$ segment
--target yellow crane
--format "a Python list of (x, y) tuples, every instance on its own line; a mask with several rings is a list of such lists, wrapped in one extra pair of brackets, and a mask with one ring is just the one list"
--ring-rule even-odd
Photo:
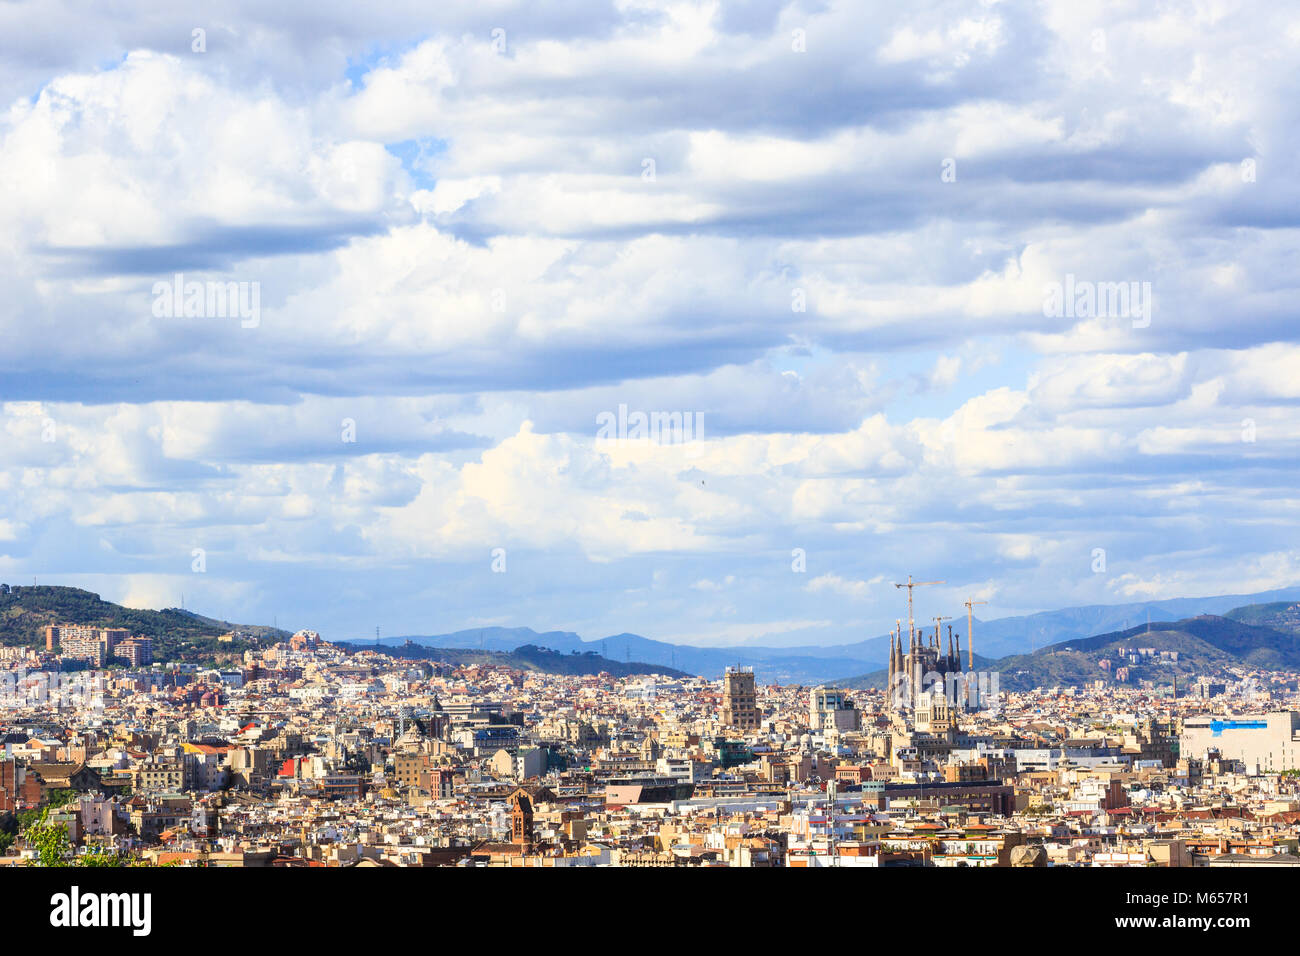
[(944, 620), (948, 620), (952, 619), (951, 616), (936, 616), (932, 618), (936, 621), (935, 642), (935, 647), (941, 647), (941, 622)]
[(988, 601), (976, 601), (969, 599), (963, 603), (968, 612), (968, 670), (973, 671), (973, 615), (972, 608), (976, 605), (986, 605)]
[(906, 587), (908, 591), (909, 635), (909, 645), (914, 639), (915, 632), (913, 614), (913, 608), (912, 589), (917, 586), (939, 585), (947, 582), (941, 581), (913, 582), (909, 573), (907, 583), (895, 583), (895, 588), (901, 588)]

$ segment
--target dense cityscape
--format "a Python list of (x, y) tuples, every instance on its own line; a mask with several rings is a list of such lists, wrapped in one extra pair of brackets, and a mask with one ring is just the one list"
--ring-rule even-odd
[[(961, 635), (926, 634), (912, 623), (893, 637), (886, 686), (853, 690), (758, 683), (751, 667), (729, 667), (719, 681), (684, 675), (551, 674), (502, 665), (413, 659), (399, 648), (339, 646), (306, 629), (280, 640), (223, 635), (217, 643), (249, 642), (236, 667), (153, 662), (151, 640), (123, 629), (64, 624), (44, 627), (44, 647), (0, 649), (0, 819), (9, 821), (0, 866), (108, 863), (215, 867), (486, 866), (509, 867), (1199, 867), (1300, 866), (1300, 673), (1240, 666), (1178, 686), (1128, 685), (1106, 666), (1087, 685), (1008, 692), (961, 656)], [(1121, 650), (1120, 663), (1150, 656), (1170, 664), (1170, 652), (1136, 645)], [(51, 857), (47, 832), (61, 836)]]
[[(895, 946), (1096, 949), (1104, 932), (1224, 931), (1288, 929), (1289, 886), (1272, 871), (1300, 865), (1300, 287), (1300, 177), (1300, 6), (1233, 0), (1085, 4), (1067, 0), (569, 0), (86, 2), (2, 0), (0, 30), (0, 883), (6, 928), (67, 943), (362, 948), (510, 941), (683, 947), (677, 912), (724, 920), (772, 950), (823, 945), (822, 923)], [(344, 869), (391, 869), (350, 883)], [(766, 895), (707, 896), (719, 885)]]

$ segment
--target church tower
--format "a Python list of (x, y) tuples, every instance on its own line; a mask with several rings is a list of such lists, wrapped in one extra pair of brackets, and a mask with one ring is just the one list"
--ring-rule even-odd
[(519, 789), (511, 797), (511, 826), (512, 842), (527, 848), (533, 844), (533, 809), (531, 801), (525, 790)]

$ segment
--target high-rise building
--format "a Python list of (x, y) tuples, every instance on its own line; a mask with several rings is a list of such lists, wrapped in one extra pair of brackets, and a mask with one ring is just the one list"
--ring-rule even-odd
[(113, 658), (118, 644), (130, 637), (129, 630), (120, 628), (99, 628), (83, 625), (60, 625), (46, 627), (46, 650), (54, 650), (57, 643), (59, 655), (67, 659), (83, 660), (97, 667), (103, 667)]
[(722, 723), (727, 726), (743, 729), (757, 729), (759, 723), (756, 699), (755, 678), (752, 668), (728, 667), (724, 676), (722, 712)]
[(116, 656), (125, 660), (133, 666), (138, 667), (150, 666), (153, 659), (153, 647), (151, 638), (138, 636), (124, 640), (116, 646)]

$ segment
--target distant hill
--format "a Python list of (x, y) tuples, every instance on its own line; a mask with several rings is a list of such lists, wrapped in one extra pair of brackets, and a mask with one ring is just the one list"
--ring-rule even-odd
[(1252, 625), (1269, 627), (1289, 633), (1300, 633), (1300, 602), (1283, 601), (1243, 606), (1229, 611), (1224, 615), (1233, 620)]
[(406, 641), (432, 647), (510, 651), (526, 643), (547, 647), (561, 652), (596, 653), (611, 661), (640, 662), (717, 679), (727, 666), (741, 664), (754, 667), (760, 681), (787, 684), (812, 683), (837, 675), (862, 670), (865, 662), (851, 654), (818, 656), (819, 648), (764, 648), (756, 647), (720, 648), (679, 645), (626, 633), (586, 641), (575, 633), (557, 631), (539, 632), (527, 627), (512, 628), (488, 627), (432, 636), (416, 635), (385, 639), (382, 643), (388, 646), (399, 645)]
[(134, 634), (153, 638), (155, 661), (198, 661), (232, 659), (252, 644), (250, 639), (227, 643), (217, 642), (219, 636), (235, 631), (248, 637), (280, 635), (289, 636), (286, 632), (260, 627), (245, 627), (203, 617), (179, 609), (153, 610), (128, 608), (103, 600), (98, 594), (77, 588), (57, 586), (23, 586), (0, 584), (0, 646), (43, 647), (45, 626), (63, 624), (125, 628)]
[[(487, 627), (436, 635), (401, 636), (381, 642), (388, 648), (408, 642), (444, 650), (478, 650), (511, 653), (528, 644), (565, 655), (596, 654), (611, 663), (636, 664), (640, 672), (684, 672), (717, 680), (728, 665), (752, 666), (760, 683), (812, 685), (874, 678), (887, 667), (889, 639), (883, 635), (847, 643), (822, 645), (710, 647), (668, 643), (629, 633), (587, 640), (570, 631), (536, 632), (530, 628)], [(1300, 634), (1300, 587), (1245, 595), (1226, 595), (1068, 608), (1024, 616), (976, 621), (974, 647), (977, 657), (993, 660), (1065, 643), (1143, 630), (1149, 614), (1153, 630), (1201, 615), (1220, 615), (1239, 624), (1266, 627), (1285, 634)], [(66, 622), (123, 627), (154, 638), (159, 660), (195, 660), (232, 658), (255, 640), (274, 641), (289, 637), (288, 631), (257, 625), (238, 625), (175, 608), (158, 611), (129, 609), (101, 600), (98, 595), (77, 588), (0, 586), (0, 644), (39, 646), (45, 624)], [(234, 631), (240, 638), (233, 644), (216, 644), (215, 636)], [(952, 623), (967, 641), (961, 615)], [(367, 640), (356, 642), (358, 646), (375, 646)]]
[(563, 675), (595, 675), (603, 672), (618, 677), (652, 674), (681, 678), (692, 676), (683, 671), (647, 663), (614, 661), (589, 651), (564, 653), (552, 649), (529, 644), (507, 651), (432, 647), (410, 642), (395, 647), (355, 642), (340, 642), (341, 646), (352, 652), (375, 650), (400, 658), (437, 661), (459, 666), (490, 665), (510, 667), (521, 670)]
[[(1259, 602), (1291, 598), (1284, 606), (1300, 601), (1300, 588), (1287, 588), (1259, 593), (1166, 599), (1114, 605), (1089, 605), (1038, 612), (1030, 615), (982, 620), (976, 616), (974, 651), (990, 658), (998, 658), (1013, 654), (1024, 654), (1056, 643), (1121, 631), (1151, 622), (1171, 622), (1207, 614), (1230, 615), (1244, 605), (1257, 606)], [(886, 667), (889, 654), (889, 637), (883, 635), (852, 643), (829, 647), (787, 648), (785, 652), (814, 657), (829, 655), (854, 658), (866, 665), (854, 670), (842, 670), (840, 674), (861, 672)], [(965, 634), (965, 616), (959, 611), (953, 623), (959, 633)], [(746, 653), (757, 653), (758, 648), (746, 648)]]
[(222, 633), (232, 633), (242, 637), (252, 637), (267, 643), (274, 643), (287, 640), (292, 636), (292, 632), (272, 626), (262, 625), (237, 624), (204, 616), (185, 609), (170, 608), (160, 613), (174, 613), (187, 616), (201, 623), (220, 628)]
[[(717, 680), (729, 664), (752, 666), (759, 682), (809, 685), (843, 681), (845, 675), (869, 676), (888, 667), (889, 637), (882, 635), (840, 644), (767, 646), (752, 644), (728, 647), (715, 647), (669, 643), (627, 632), (590, 640), (568, 631), (539, 632), (527, 627), (486, 627), (433, 635), (406, 635), (384, 640), (389, 646), (409, 640), (427, 646), (508, 651), (528, 642), (567, 653), (594, 651), (612, 660), (653, 662)], [(1095, 605), (1060, 609), (1021, 616), (975, 621), (975, 653), (991, 660), (1066, 641), (1115, 632), (1147, 622), (1175, 621), (1203, 614), (1222, 614), (1252, 603), (1300, 599), (1300, 587), (1249, 594), (1167, 599), (1115, 605)], [(953, 623), (965, 646), (965, 616), (959, 612)]]
[[(1100, 679), (1113, 682), (1117, 668), (1128, 667), (1130, 686), (1147, 679), (1158, 685), (1171, 684), (1175, 675), (1181, 680), (1189, 680), (1195, 675), (1213, 675), (1233, 666), (1271, 670), (1300, 670), (1300, 636), (1268, 627), (1250, 625), (1222, 616), (1204, 615), (1175, 622), (1158, 622), (1113, 633), (1056, 644), (1027, 655), (1015, 655), (999, 659), (994, 666), (1001, 674), (1001, 685), (1010, 690), (1077, 684)], [(1103, 660), (1111, 661), (1109, 673), (1100, 667)], [(1177, 661), (1160, 653), (1177, 652)], [(1144, 654), (1141, 649), (1151, 649), (1156, 653)]]
[[(1056, 643), (1027, 654), (1010, 655), (995, 659), (975, 657), (976, 669), (999, 671), (1001, 687), (1008, 690), (1025, 690), (1037, 687), (1070, 686), (1100, 680), (1115, 683), (1118, 668), (1128, 668), (1128, 685), (1137, 686), (1141, 680), (1151, 680), (1157, 685), (1171, 685), (1175, 676), (1186, 685), (1193, 677), (1220, 673), (1230, 666), (1269, 670), (1300, 670), (1300, 628), (1293, 632), (1251, 624), (1227, 616), (1201, 615), (1176, 622), (1154, 622), (1110, 633)], [(1241, 607), (1232, 612), (1237, 617), (1257, 620), (1288, 619), (1290, 603)], [(833, 682), (848, 689), (882, 688), (887, 680), (887, 668)], [(1110, 661), (1110, 670), (1102, 669), (1102, 660)]]

